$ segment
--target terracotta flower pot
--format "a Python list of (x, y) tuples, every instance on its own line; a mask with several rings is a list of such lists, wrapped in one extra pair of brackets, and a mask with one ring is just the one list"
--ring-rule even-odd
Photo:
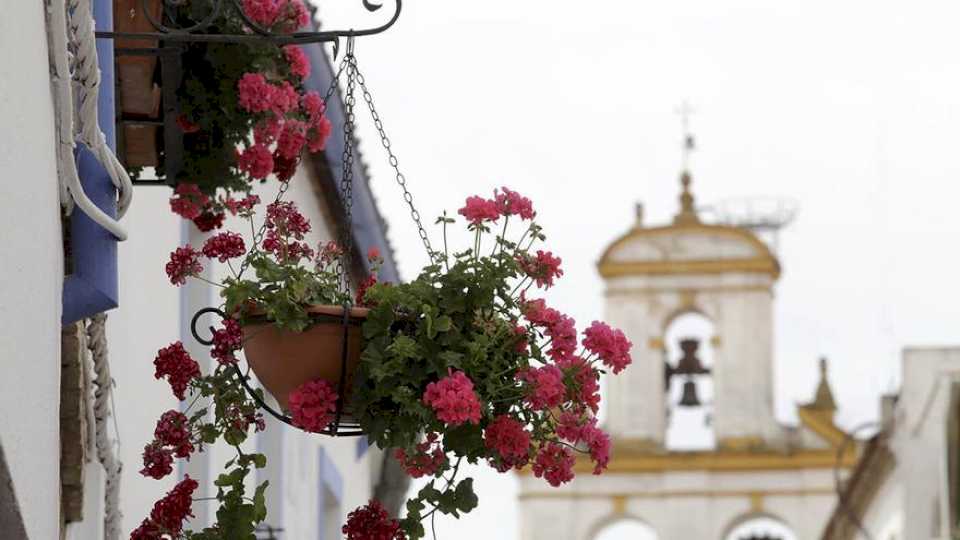
[(247, 323), (243, 328), (243, 348), (247, 362), (262, 384), (275, 398), (283, 410), (287, 410), (289, 393), (304, 383), (316, 379), (325, 379), (337, 390), (342, 375), (345, 383), (343, 401), (348, 402), (355, 374), (363, 348), (361, 325), (367, 317), (368, 308), (351, 308), (347, 343), (348, 353), (345, 374), (341, 369), (343, 338), (343, 307), (326, 305), (309, 307), (308, 311), (314, 319), (314, 324), (303, 332), (283, 331), (268, 321)]

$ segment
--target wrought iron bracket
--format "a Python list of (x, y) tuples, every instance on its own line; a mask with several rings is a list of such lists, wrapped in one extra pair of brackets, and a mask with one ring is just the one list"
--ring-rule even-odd
[[(272, 42), (278, 45), (334, 42), (336, 51), (339, 47), (339, 38), (349, 38), (379, 34), (392, 27), (399, 17), (403, 0), (395, 0), (395, 10), (389, 20), (380, 26), (362, 29), (297, 32), (286, 34), (274, 33), (252, 21), (244, 12), (241, 4), (242, 0), (210, 0), (211, 8), (209, 13), (201, 20), (190, 26), (184, 27), (168, 26), (150, 14), (147, 4), (148, 0), (140, 0), (143, 13), (156, 32), (124, 32), (102, 31), (95, 32), (97, 37), (107, 39), (164, 40), (170, 42), (209, 42), (232, 43)], [(225, 10), (233, 10), (249, 29), (250, 33), (238, 34), (204, 33)], [(369, 0), (362, 0), (362, 4), (367, 11), (372, 12), (379, 10), (383, 5), (374, 3)], [(176, 8), (183, 4), (183, 0), (161, 0), (165, 7)]]
[[(364, 432), (357, 423), (349, 421), (343, 418), (343, 409), (344, 405), (342, 396), (344, 390), (347, 347), (347, 331), (349, 323), (349, 310), (345, 309), (343, 318), (344, 334), (342, 349), (342, 364), (341, 377), (338, 383), (339, 395), (337, 401), (335, 418), (331, 424), (318, 433), (335, 437), (354, 436), (362, 436)], [(235, 362), (231, 367), (237, 379), (251, 398), (257, 403), (258, 407), (272, 416), (279, 421), (298, 429), (291, 417), (269, 405), (263, 398), (260, 393), (249, 384), (249, 373), (244, 373)], [(215, 314), (224, 319), (230, 318), (227, 314), (218, 308), (208, 307), (198, 310), (191, 319), (190, 330), (195, 340), (205, 346), (213, 346), (213, 338), (202, 338), (198, 330), (199, 321), (202, 316), (209, 314)], [(212, 337), (214, 329), (211, 325), (208, 329)]]

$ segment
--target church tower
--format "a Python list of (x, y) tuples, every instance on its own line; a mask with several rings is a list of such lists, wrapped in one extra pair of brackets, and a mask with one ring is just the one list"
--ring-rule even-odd
[[(827, 363), (821, 359), (821, 379), (811, 402), (797, 406), (798, 425), (781, 425), (774, 416), (773, 373), (775, 287), (782, 271), (780, 263), (768, 245), (748, 228), (709, 222), (697, 211), (693, 179), (686, 162), (694, 141), (687, 134), (680, 180), (679, 209), (669, 223), (647, 226), (638, 207), (636, 222), (605, 249), (597, 264), (605, 285), (605, 321), (622, 329), (633, 343), (633, 363), (624, 373), (607, 379), (605, 427), (613, 439), (612, 460), (602, 476), (591, 476), (592, 466), (586, 460), (577, 463), (577, 479), (555, 490), (528, 473), (520, 473), (521, 540), (818, 540), (835, 505), (835, 475), (842, 477), (857, 461), (858, 448), (833, 421), (836, 405), (827, 378)], [(710, 431), (696, 446), (677, 444), (691, 427), (677, 424), (690, 409), (703, 413), (692, 428)], [(679, 320), (692, 317), (700, 321), (697, 337), (676, 328)]]
[(747, 229), (703, 223), (695, 210), (691, 173), (682, 171), (680, 209), (670, 224), (648, 227), (638, 220), (633, 228), (609, 245), (597, 265), (606, 285), (606, 320), (625, 331), (634, 343), (632, 367), (619, 377), (610, 379), (608, 394), (608, 427), (614, 434), (654, 448), (664, 444), (669, 408), (664, 381), (676, 384), (670, 375), (680, 375), (670, 363), (678, 360), (665, 358), (668, 330), (674, 321), (688, 313), (696, 313), (711, 322), (715, 333), (697, 344), (701, 349), (712, 348), (713, 409), (710, 418), (717, 447), (734, 449), (782, 445), (781, 430), (773, 415), (772, 374), (774, 286), (780, 274), (780, 264), (768, 247)]

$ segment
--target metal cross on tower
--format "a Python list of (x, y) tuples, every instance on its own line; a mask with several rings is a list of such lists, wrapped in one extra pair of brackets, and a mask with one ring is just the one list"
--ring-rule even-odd
[(683, 135), (682, 156), (682, 169), (687, 172), (689, 165), (689, 159), (690, 155), (695, 148), (695, 142), (689, 126), (690, 118), (695, 111), (691, 106), (687, 100), (684, 100), (679, 107), (674, 110), (681, 118)]

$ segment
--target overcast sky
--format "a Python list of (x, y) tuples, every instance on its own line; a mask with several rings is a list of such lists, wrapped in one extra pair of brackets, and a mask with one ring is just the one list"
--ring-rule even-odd
[[(427, 217), (458, 209), (466, 196), (506, 185), (530, 196), (567, 274), (550, 293), (551, 301), (583, 323), (602, 317), (602, 285), (594, 265), (605, 246), (632, 225), (634, 201), (644, 202), (649, 223), (664, 222), (676, 212), (681, 130), (675, 107), (686, 98), (697, 111), (690, 121), (700, 147), (691, 163), (698, 206), (747, 196), (783, 196), (799, 202), (799, 218), (780, 235), (780, 258), (784, 271), (776, 290), (775, 392), (779, 419), (794, 423), (793, 405), (813, 396), (819, 355), (827, 355), (841, 424), (849, 427), (876, 418), (878, 395), (898, 388), (900, 350), (907, 345), (960, 345), (957, 272), (958, 188), (957, 127), (960, 123), (959, 4), (954, 1), (811, 1), (800, 2), (685, 0), (672, 2), (495, 0), (481, 2), (408, 0), (396, 27), (384, 35), (358, 40), (356, 52), (421, 212)], [(367, 124), (361, 126), (364, 155), (405, 277), (415, 276), (426, 257), (375, 137)], [(458, 523), (442, 523), (440, 538), (512, 538), (515, 533), (510, 477), (480, 479), (481, 509)], [(362, 26), (371, 19), (354, 0), (324, 0), (326, 26)]]

